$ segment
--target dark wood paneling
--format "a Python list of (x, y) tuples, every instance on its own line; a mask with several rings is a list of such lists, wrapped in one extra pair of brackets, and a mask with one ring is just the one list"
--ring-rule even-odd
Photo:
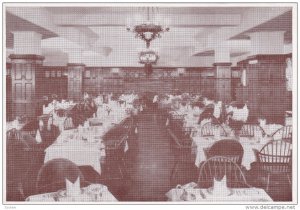
[(42, 72), (40, 76), (40, 80), (39, 88), (40, 86), (38, 93), (40, 99), (44, 96), (52, 97), (50, 96), (53, 94), (57, 95), (59, 99), (65, 98), (64, 99), (68, 97), (67, 93), (68, 83), (68, 79), (66, 75), (67, 69), (66, 67), (43, 67)]
[(73, 100), (77, 101), (82, 99), (83, 91), (83, 80), (84, 66), (82, 65), (72, 65), (68, 66), (68, 98)]
[(275, 55), (276, 56), (272, 56), (256, 57), (252, 59), (258, 59), (253, 64), (249, 63), (249, 60), (240, 63), (241, 67), (247, 70), (246, 74), (247, 76), (247, 87), (238, 87), (236, 90), (236, 99), (239, 101), (244, 102), (248, 101), (249, 109), (250, 110), (249, 114), (251, 118), (265, 117), (271, 123), (283, 123), (284, 115), (286, 110), (290, 110), (291, 104), (291, 97), (286, 89), (285, 72), (286, 65), (284, 59)]
[(86, 68), (83, 74), (83, 91), (96, 95), (102, 92), (107, 92), (120, 93), (133, 91), (137, 93), (149, 92), (161, 93), (159, 94), (169, 93), (173, 94), (177, 92), (187, 92), (197, 94), (202, 94), (211, 98), (215, 98), (215, 78), (205, 78), (201, 77), (202, 69), (188, 69), (184, 75), (177, 77), (173, 77), (171, 73), (175, 71), (175, 68), (154, 69), (153, 74), (147, 77), (143, 68), (122, 68), (118, 74), (111, 73), (109, 68)]

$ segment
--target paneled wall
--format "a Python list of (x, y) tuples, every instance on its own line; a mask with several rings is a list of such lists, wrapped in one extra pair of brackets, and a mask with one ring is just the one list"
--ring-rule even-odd
[[(126, 92), (145, 93), (143, 92), (166, 93), (180, 93), (187, 92), (195, 94), (201, 94), (215, 100), (216, 95), (217, 79), (215, 77), (213, 68), (187, 68), (184, 74), (178, 75), (176, 68), (154, 68), (151, 75), (147, 76), (143, 68), (121, 68), (116, 71), (111, 71), (111, 68), (101, 67), (85, 67), (82, 76), (82, 93), (87, 92), (94, 95), (104, 92), (122, 93)], [(265, 61), (259, 59), (257, 63), (241, 62), (237, 68), (232, 68), (231, 89), (231, 101), (249, 102), (250, 116), (254, 118), (259, 116), (263, 116), (272, 119), (283, 118), (285, 110), (291, 110), (292, 102), (292, 93), (286, 90), (285, 79), (285, 63), (273, 59)], [(67, 67), (54, 67), (42, 66), (35, 74), (35, 83), (29, 83), (36, 85), (35, 98), (38, 100), (45, 96), (50, 96), (55, 93), (60, 98), (68, 98), (68, 72)], [(15, 82), (23, 81), (16, 78), (12, 82), (12, 77), (21, 76), (22, 70), (18, 74), (10, 75), (10, 69), (11, 65), (8, 65), (6, 84), (7, 85), (6, 92), (7, 119), (11, 118), (13, 110), (12, 101), (13, 103), (12, 93), (16, 87)], [(240, 83), (240, 73), (242, 69), (247, 69), (247, 86), (243, 87)], [(28, 85), (30, 75), (26, 75), (24, 70), (24, 75), (20, 77), (26, 79), (24, 86)]]
[(11, 71), (11, 64), (7, 64), (6, 67), (6, 119), (7, 121), (11, 121), (12, 119), (12, 88)]
[(277, 120), (282, 120), (286, 110), (291, 110), (291, 94), (287, 91), (286, 86), (285, 72), (286, 66), (285, 60), (287, 56), (281, 55), (269, 55), (267, 56), (256, 56), (252, 58), (239, 63), (240, 67), (246, 70), (246, 86), (241, 86), (236, 88), (236, 97), (238, 101), (244, 102), (248, 101), (250, 111), (249, 115), (253, 118), (263, 117), (267, 118), (268, 122), (273, 123), (284, 123)]
[(154, 69), (152, 74), (149, 76), (146, 75), (143, 68), (128, 68), (120, 69), (118, 73), (113, 73), (110, 68), (88, 68), (85, 69), (83, 79), (83, 91), (93, 94), (97, 94), (101, 92), (112, 92), (116, 93), (129, 92), (133, 91), (137, 93), (149, 92), (162, 93), (173, 93), (180, 92), (201, 93), (212, 98), (215, 98), (215, 81), (213, 74), (209, 76), (205, 76), (202, 72), (208, 71), (212, 71), (212, 69), (187, 69), (185, 73), (179, 76), (175, 68)]
[(68, 68), (64, 67), (46, 67), (44, 66), (43, 72), (41, 76), (39, 87), (38, 94), (40, 98), (43, 96), (52, 96), (50, 95), (55, 94), (60, 98), (67, 98), (67, 92), (68, 78), (66, 73)]

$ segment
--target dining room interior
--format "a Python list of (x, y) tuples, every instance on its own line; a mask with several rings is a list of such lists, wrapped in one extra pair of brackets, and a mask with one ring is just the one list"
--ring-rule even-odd
[(197, 204), (218, 202), (263, 203), (294, 202), (296, 197), (295, 184), (297, 180), (296, 138), (292, 131), (296, 121), (295, 111), (296, 84), (295, 71), (296, 7), (294, 3), (238, 4), (233, 5), (196, 3), (184, 4), (92, 4), (62, 5), (58, 4), (32, 5), (5, 3), (4, 8), (4, 48), (5, 58), (3, 78), (5, 99), (3, 138), (4, 180), (4, 201), (13, 203), (68, 202), (104, 203), (127, 202), (192, 202)]

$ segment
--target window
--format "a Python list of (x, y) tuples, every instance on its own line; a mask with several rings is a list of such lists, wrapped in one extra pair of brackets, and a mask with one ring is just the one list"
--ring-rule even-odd
[(91, 73), (90, 70), (86, 70), (85, 72), (85, 76), (86, 78), (90, 78), (91, 77)]
[(49, 78), (50, 74), (50, 72), (49, 71), (45, 71), (45, 77), (48, 78)]
[(56, 72), (55, 71), (51, 71), (51, 77), (56, 77)]

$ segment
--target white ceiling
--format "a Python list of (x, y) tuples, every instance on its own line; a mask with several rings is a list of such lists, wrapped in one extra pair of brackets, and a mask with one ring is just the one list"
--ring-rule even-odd
[[(126, 31), (126, 25), (133, 19), (146, 20), (147, 9), (143, 7), (6, 7), (6, 32), (8, 39), (6, 48), (13, 48), (11, 32), (19, 30), (33, 30), (43, 35), (42, 46), (47, 56), (58, 51), (69, 54), (79, 53), (87, 65), (118, 66), (138, 66), (138, 52), (145, 47), (144, 41), (137, 39), (133, 33)], [(150, 19), (155, 18), (168, 24), (170, 31), (162, 34), (162, 38), (154, 40), (150, 47), (156, 49), (160, 56), (158, 66), (208, 66), (213, 62), (213, 51), (221, 42), (229, 42), (231, 56), (236, 57), (249, 53), (249, 38), (243, 34), (250, 31), (277, 30), (284, 30), (288, 34), (287, 38), (291, 42), (291, 24), (292, 20), (291, 7), (205, 7), (198, 5), (194, 7), (149, 7)]]

